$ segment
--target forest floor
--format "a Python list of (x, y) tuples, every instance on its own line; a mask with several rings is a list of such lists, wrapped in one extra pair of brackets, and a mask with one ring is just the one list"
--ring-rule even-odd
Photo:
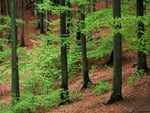
[[(69, 89), (72, 89), (73, 91), (78, 90), (82, 94), (82, 100), (79, 100), (70, 104), (60, 106), (46, 113), (150, 113), (150, 73), (147, 73), (146, 76), (141, 79), (135, 81), (135, 84), (133, 85), (128, 84), (127, 81), (128, 77), (135, 72), (136, 72), (137, 68), (137, 67), (132, 68), (133, 64), (137, 63), (137, 53), (134, 49), (134, 51), (126, 52), (123, 53), (123, 68), (122, 72), (123, 78), (122, 77), (123, 83), (122, 90), (123, 100), (114, 104), (109, 105), (105, 105), (105, 104), (108, 100), (111, 94), (111, 90), (110, 90), (101, 96), (95, 96), (93, 90), (94, 86), (90, 87), (86, 90), (79, 90), (80, 89), (82, 85), (82, 81), (78, 80), (74, 83), (69, 84)], [(25, 21), (26, 23), (24, 27), (25, 31), (25, 41), (26, 47), (24, 47), (28, 50), (33, 48), (33, 43), (29, 40), (31, 39), (36, 40), (36, 38), (33, 38), (28, 35), (31, 33), (37, 34), (37, 28), (36, 30), (37, 25), (31, 25), (29, 21), (30, 20), (36, 20), (36, 18), (30, 14), (32, 13), (26, 10), (25, 15)], [(93, 73), (91, 72), (89, 73), (91, 80), (93, 84), (96, 84), (98, 80), (104, 80), (110, 83), (112, 83), (113, 72), (106, 68), (101, 66), (99, 70)], [(10, 97), (11, 93), (11, 90), (10, 85), (7, 84), (3, 86), (5, 87), (3, 90), (3, 95), (1, 98), (5, 100), (10, 102), (11, 101)], [(97, 4), (97, 10), (105, 8), (104, 4)], [(18, 29), (18, 30), (19, 44), (20, 42), (20, 29)], [(148, 56), (146, 61), (150, 62), (150, 56)], [(58, 16), (54, 16), (50, 18), (52, 19), (56, 19), (57, 17)], [(96, 61), (100, 63), (103, 61)]]

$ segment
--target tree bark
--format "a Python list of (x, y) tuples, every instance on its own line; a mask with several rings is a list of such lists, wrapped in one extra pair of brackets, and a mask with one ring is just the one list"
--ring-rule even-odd
[(46, 10), (45, 14), (46, 22), (47, 20), (46, 25), (46, 32), (49, 31), (49, 14), (48, 10)]
[[(66, 11), (64, 11), (60, 13), (60, 31), (62, 40), (61, 51), (61, 61), (62, 71), (62, 75), (61, 88), (63, 89), (61, 93), (61, 100), (60, 105), (66, 104), (69, 100), (68, 83), (68, 77), (67, 62), (67, 44), (64, 44), (64, 43), (66, 40)], [(65, 6), (65, 0), (60, 0), (60, 4), (61, 6)]]
[(17, 103), (19, 100), (20, 95), (19, 86), (19, 78), (18, 65), (18, 61), (17, 48), (18, 44), (17, 39), (17, 29), (16, 25), (17, 11), (17, 7), (16, 9), (17, 4), (17, 0), (11, 0), (11, 34), (12, 44), (11, 42), (12, 50), (12, 86), (11, 91), (12, 89), (11, 93), (12, 97), (12, 103), (13, 105)]
[[(6, 11), (7, 15), (7, 16), (11, 17), (11, 10), (10, 6), (11, 8), (10, 4), (10, 0), (6, 0), (7, 7), (10, 7), (7, 9), (5, 9), (9, 11)], [(8, 29), (8, 39), (9, 43), (11, 40), (11, 31), (9, 27)]]
[[(91, 0), (88, 0), (88, 14), (92, 13), (91, 12)], [(92, 32), (91, 30), (88, 34), (88, 40), (90, 40), (91, 42), (92, 38)]]
[(113, 50), (112, 50), (109, 60), (106, 64), (107, 65), (113, 65)]
[(96, 12), (96, 6), (95, 8), (96, 2), (95, 4), (96, 0), (93, 0), (93, 12)]
[(9, 10), (10, 12), (9, 8), (9, 4), (8, 0), (5, 0), (6, 4), (6, 14), (9, 15)]
[(108, 8), (108, 0), (106, 0), (106, 8)]
[[(20, 46), (25, 46), (24, 35), (24, 21), (21, 25), (21, 42)], [(24, 4), (23, 1), (24, 0), (21, 0), (21, 18), (23, 22), (24, 20), (24, 5), (22, 4)]]
[[(0, 0), (0, 17), (2, 14), (2, 1)], [(0, 38), (2, 38), (2, 31), (0, 29)], [(0, 45), (0, 51), (2, 51), (2, 45)], [(1, 21), (1, 17), (0, 20), (0, 26), (2, 24)], [(1, 62), (1, 61), (0, 60), (0, 62)]]
[[(118, 31), (115, 35), (114, 33), (114, 43), (113, 48), (114, 62), (113, 67), (114, 65), (113, 76), (112, 92), (112, 93), (110, 98), (107, 103), (107, 104), (111, 104), (119, 101), (122, 100), (122, 93), (121, 89), (122, 81), (122, 42), (121, 35)], [(120, 0), (113, 0), (113, 11), (114, 25), (114, 29), (120, 29), (121, 27), (121, 25), (118, 25), (118, 22), (117, 25), (115, 20), (121, 17), (121, 11), (120, 4)]]
[[(44, 25), (43, 21), (44, 23), (43, 18), (43, 12), (40, 12), (39, 16), (40, 14), (40, 34), (43, 34), (44, 32)], [(43, 0), (42, 0), (39, 2), (43, 3)]]
[[(81, 31), (81, 46), (82, 60), (82, 65), (83, 79), (83, 84), (82, 88), (87, 88), (88, 84), (91, 83), (88, 73), (88, 63), (87, 59), (86, 44), (86, 37)], [(85, 8), (84, 4), (82, 4), (80, 5), (81, 9), (81, 30), (85, 28), (85, 13), (84, 15), (85, 11), (84, 13), (85, 9)]]
[[(146, 58), (146, 54), (145, 54), (142, 52), (138, 50), (138, 70), (143, 69), (145, 71), (147, 71), (148, 70)], [(136, 10), (136, 16), (138, 17), (142, 17), (144, 14), (144, 3), (143, 5), (144, 1), (142, 0), (136, 0), (137, 5), (136, 3), (136, 8), (137, 12)], [(141, 39), (143, 35), (144, 29), (144, 23), (143, 22), (139, 22), (138, 24), (138, 28), (137, 35), (138, 39)]]
[(78, 4), (78, 14), (77, 27), (76, 40), (77, 45), (80, 46), (81, 44), (81, 39), (80, 35), (81, 37), (80, 24), (80, 19), (81, 21), (80, 14), (81, 16), (80, 11), (81, 7), (80, 9), (80, 4)]

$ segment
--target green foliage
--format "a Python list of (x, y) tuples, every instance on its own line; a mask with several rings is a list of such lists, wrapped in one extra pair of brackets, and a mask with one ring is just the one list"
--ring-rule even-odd
[(12, 109), (9, 104), (5, 101), (1, 100), (3, 101), (0, 101), (0, 113), (14, 113), (12, 110)]
[(114, 69), (109, 66), (105, 65), (105, 67), (111, 71), (114, 71), (112, 70)]
[(99, 80), (97, 84), (95, 90), (94, 88), (95, 95), (102, 95), (103, 94), (111, 88), (111, 84), (108, 83), (103, 80)]
[(128, 83), (132, 85), (136, 84), (135, 83), (135, 80), (142, 78), (145, 76), (145, 73), (143, 69), (139, 70), (138, 70), (130, 76), (129, 77), (127, 83)]
[(75, 91), (69, 91), (70, 93), (70, 98), (72, 102), (76, 102), (82, 100), (83, 100), (83, 95), (79, 92), (81, 91), (77, 90)]
[(0, 55), (1, 53), (0, 58), (0, 84), (3, 84), (4, 81), (6, 81), (10, 82), (10, 80), (9, 76), (11, 72), (11, 63), (10, 65), (11, 62), (10, 61), (11, 57), (10, 59), (11, 54), (11, 50), (10, 49), (6, 44), (7, 44), (7, 40), (5, 39), (1, 39), (0, 37), (0, 44), (2, 44), (3, 50), (4, 51), (0, 51)]
[(39, 113), (45, 111), (45, 110), (49, 110), (53, 107), (59, 106), (58, 105), (59, 100), (60, 102), (59, 97), (60, 93), (59, 93), (60, 91), (58, 90), (56, 91), (51, 92), (53, 93), (47, 93), (46, 95), (46, 93), (42, 95), (34, 95), (30, 93), (24, 93), (21, 98), (20, 102), (18, 103), (14, 106), (13, 105), (13, 109), (14, 113), (18, 113), (27, 112)]

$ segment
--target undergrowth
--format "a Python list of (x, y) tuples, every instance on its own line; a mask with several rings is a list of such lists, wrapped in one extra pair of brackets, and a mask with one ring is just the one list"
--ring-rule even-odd
[(135, 84), (135, 80), (137, 80), (143, 78), (146, 74), (143, 69), (139, 70), (138, 70), (130, 76), (128, 78), (127, 83), (131, 84), (129, 85), (134, 85)]
[(101, 95), (108, 91), (111, 87), (111, 83), (110, 85), (109, 83), (104, 81), (105, 80), (99, 80), (97, 83), (96, 88), (94, 90), (95, 93), (94, 93), (96, 96)]

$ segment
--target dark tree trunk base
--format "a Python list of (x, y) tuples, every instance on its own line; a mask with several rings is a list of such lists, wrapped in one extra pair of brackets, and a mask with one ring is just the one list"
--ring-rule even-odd
[(106, 104), (112, 104), (122, 100), (123, 99), (122, 95), (119, 94), (119, 95), (115, 93), (112, 93), (111, 97), (110, 98)]
[(69, 93), (67, 88), (66, 90), (62, 90), (61, 93), (60, 97), (61, 99), (59, 105), (63, 105), (68, 104), (71, 102), (69, 98)]
[(80, 37), (81, 33), (79, 32), (77, 32), (76, 41), (77, 39), (77, 46), (80, 46), (81, 44), (81, 35)]
[(39, 32), (41, 33), (39, 34), (44, 34), (46, 32), (43, 30)]
[(61, 102), (59, 103), (60, 107), (62, 105), (70, 104), (74, 102), (70, 100), (69, 100), (65, 102)]
[(81, 89), (81, 90), (86, 88), (90, 85), (92, 85), (92, 82), (89, 80), (85, 85), (84, 83)]
[(108, 62), (106, 62), (106, 65), (110, 66), (113, 65), (113, 50), (111, 54)]
[(20, 47), (25, 47), (25, 44), (20, 44)]
[(37, 25), (36, 29), (40, 29), (40, 23), (38, 23), (38, 27)]
[(61, 96), (61, 103), (60, 101), (59, 105), (63, 105), (71, 103), (71, 100), (70, 102), (68, 91), (62, 91)]

